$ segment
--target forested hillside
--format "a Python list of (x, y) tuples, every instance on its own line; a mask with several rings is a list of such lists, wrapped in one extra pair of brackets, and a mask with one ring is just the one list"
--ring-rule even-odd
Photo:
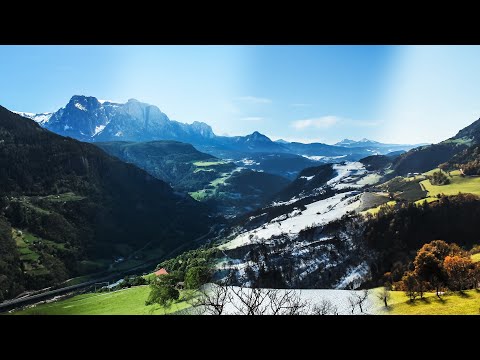
[[(106, 267), (116, 257), (149, 243), (166, 250), (174, 248), (207, 232), (211, 223), (206, 208), (188, 197), (183, 198), (175, 195), (170, 186), (132, 165), (123, 162), (106, 154), (96, 146), (60, 136), (42, 128), (33, 121), (24, 118), (0, 107), (0, 203), (0, 209), (4, 216), (2, 223), (2, 247), (8, 250), (2, 256), (0, 279), (6, 276), (11, 280), (12, 272), (4, 267), (18, 267), (17, 256), (21, 259), (22, 273), (15, 282), (17, 289), (9, 291), (7, 297), (19, 292), (21, 287), (30, 288), (44, 287), (76, 275)], [(15, 234), (16, 248), (12, 246), (11, 234)], [(14, 232), (8, 230), (10, 226), (14, 228)]]

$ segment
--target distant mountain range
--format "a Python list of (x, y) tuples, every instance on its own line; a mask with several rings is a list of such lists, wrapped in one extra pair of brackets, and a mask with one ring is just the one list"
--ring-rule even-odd
[(257, 131), (245, 136), (217, 136), (208, 124), (196, 121), (191, 124), (187, 124), (172, 120), (157, 107), (131, 98), (125, 104), (102, 100), (89, 96), (74, 95), (66, 106), (53, 113), (44, 113), (36, 114), (21, 112), (16, 112), (22, 116), (33, 120), (43, 127), (58, 134), (71, 137), (82, 141), (91, 142), (129, 141), (140, 142), (162, 140), (174, 140), (192, 144), (199, 150), (218, 157), (237, 159), (252, 153), (287, 153), (311, 156), (348, 156), (353, 159), (357, 159), (374, 154), (385, 154), (389, 152), (414, 148), (417, 145), (406, 145), (384, 144), (365, 139), (356, 141), (346, 139), (334, 145), (330, 145), (319, 143), (306, 144), (281, 140), (274, 141)]
[(170, 140), (181, 140), (185, 142), (197, 142), (215, 137), (210, 126), (204, 123), (197, 122), (186, 124), (171, 120), (157, 107), (131, 99), (123, 104), (106, 101), (100, 101), (94, 97), (74, 95), (66, 106), (53, 113), (33, 114), (19, 112), (18, 114), (34, 120), (42, 126), (60, 135), (67, 136), (83, 141), (92, 142), (117, 141), (149, 141), (161, 139)]
[[(350, 148), (366, 147), (371, 148), (400, 148), (405, 149), (410, 147), (413, 145), (405, 144), (392, 144), (382, 143), (364, 138), (358, 141), (348, 139), (344, 139), (341, 141), (336, 143), (335, 146), (340, 146)], [(423, 143), (421, 144), (414, 145), (416, 146), (428, 145)], [(390, 151), (395, 151), (394, 149)]]

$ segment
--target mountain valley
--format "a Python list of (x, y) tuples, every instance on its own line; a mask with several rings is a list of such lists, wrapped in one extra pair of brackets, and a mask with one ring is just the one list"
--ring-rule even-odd
[[(209, 267), (212, 281), (219, 283), (229, 278), (229, 285), (249, 288), (358, 290), (383, 286), (385, 273), (392, 273), (392, 281), (399, 282), (414, 259), (415, 252), (428, 242), (439, 239), (458, 244), (470, 252), (477, 243), (480, 231), (472, 226), (480, 216), (480, 185), (476, 176), (480, 173), (478, 120), (451, 138), (436, 144), (419, 146), (384, 144), (366, 139), (356, 141), (345, 139), (334, 145), (274, 141), (259, 132), (235, 137), (217, 136), (205, 123), (184, 124), (171, 120), (156, 107), (131, 99), (125, 104), (100, 101), (93, 97), (74, 96), (66, 106), (53, 114), (14, 113), (0, 108), (1, 215), (0, 220), (0, 299), (9, 299), (29, 291), (60, 285), (70, 278), (101, 273), (127, 262), (133, 267), (158, 259), (163, 261), (157, 266), (186, 280), (189, 269)], [(187, 300), (178, 303), (187, 308)]]

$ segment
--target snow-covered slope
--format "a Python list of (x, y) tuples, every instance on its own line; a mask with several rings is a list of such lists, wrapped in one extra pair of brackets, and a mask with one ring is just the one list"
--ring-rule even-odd
[[(247, 286), (283, 286), (304, 288), (309, 287), (328, 287), (341, 289), (358, 287), (369, 275), (368, 256), (364, 251), (363, 243), (357, 239), (363, 225), (359, 223), (353, 227), (341, 221), (342, 217), (357, 212), (361, 204), (362, 188), (378, 180), (378, 176), (368, 170), (360, 162), (346, 162), (339, 164), (333, 164), (329, 174), (327, 165), (307, 170), (296, 180), (299, 194), (286, 201), (277, 202), (268, 207), (258, 211), (253, 215), (229, 237), (229, 241), (219, 246), (225, 256), (218, 265), (219, 270), (235, 270), (238, 282)], [(323, 183), (317, 182), (313, 189), (308, 186), (317, 176), (322, 176)], [(302, 184), (308, 192), (301, 188)]]
[(39, 124), (43, 126), (48, 122), (51, 117), (53, 113), (37, 113), (39, 114), (24, 112), (12, 111), (15, 113), (23, 117), (33, 120)]
[(355, 195), (353, 191), (345, 193), (341, 193), (329, 198), (315, 202), (306, 206), (307, 209), (303, 211), (297, 209), (292, 212), (280, 216), (263, 225), (259, 228), (242, 233), (233, 240), (221, 246), (222, 249), (232, 249), (239, 246), (243, 246), (255, 242), (259, 242), (267, 240), (273, 236), (286, 235), (296, 235), (302, 230), (310, 226), (316, 226), (323, 225), (340, 218), (349, 211), (354, 211), (360, 204), (359, 195)]

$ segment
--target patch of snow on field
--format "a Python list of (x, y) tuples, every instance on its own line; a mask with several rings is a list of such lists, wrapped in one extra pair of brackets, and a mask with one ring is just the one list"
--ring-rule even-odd
[(278, 206), (289, 205), (296, 202), (296, 201), (301, 200), (293, 196), (293, 198), (287, 201), (275, 201), (270, 204), (270, 206)]
[(337, 174), (336, 176), (328, 181), (327, 184), (334, 187), (338, 184), (343, 182), (347, 182), (354, 179), (348, 179), (352, 176), (366, 175), (367, 171), (362, 163), (358, 162), (346, 162), (339, 164), (333, 164), (332, 166), (333, 170), (335, 170)]
[[(294, 289), (293, 291), (304, 301), (305, 301), (311, 306), (320, 305), (323, 300), (329, 300), (337, 309), (339, 315), (352, 315), (351, 307), (348, 300), (355, 291), (342, 290), (320, 289)], [(364, 314), (374, 312), (374, 300), (373, 295), (370, 295), (363, 306), (364, 310)], [(237, 314), (238, 311), (232, 302), (226, 304), (224, 311), (224, 314)], [(233, 301), (238, 307), (242, 307), (238, 302), (238, 298), (233, 293), (232, 288), (238, 291), (239, 287), (229, 287), (230, 293), (234, 299)], [(356, 315), (362, 314), (358, 306), (354, 310), (353, 314)], [(243, 288), (242, 291), (247, 292), (252, 291), (248, 288)], [(287, 290), (280, 289), (279, 291), (283, 292)], [(211, 286), (218, 286), (216, 285), (208, 284)], [(266, 301), (264, 305), (269, 305)]]
[(239, 160), (246, 166), (260, 165), (259, 163), (253, 160), (247, 158), (243, 158), (245, 159)]
[(336, 195), (326, 199), (315, 202), (306, 206), (307, 209), (302, 212), (295, 210), (291, 213), (287, 215), (285, 214), (270, 221), (262, 227), (241, 234), (231, 241), (221, 246), (222, 249), (231, 249), (261, 240), (265, 240), (282, 234), (297, 234), (302, 230), (309, 226), (326, 224), (341, 217), (348, 212), (354, 210), (360, 205), (360, 201), (357, 197), (353, 197), (351, 192)]
[(303, 155), (301, 156), (310, 160), (317, 161), (319, 161), (326, 157), (324, 156), (313, 156)]
[(363, 177), (358, 181), (355, 183), (358, 185), (364, 186), (365, 185), (372, 185), (379, 182), (382, 176), (376, 173), (372, 173)]

